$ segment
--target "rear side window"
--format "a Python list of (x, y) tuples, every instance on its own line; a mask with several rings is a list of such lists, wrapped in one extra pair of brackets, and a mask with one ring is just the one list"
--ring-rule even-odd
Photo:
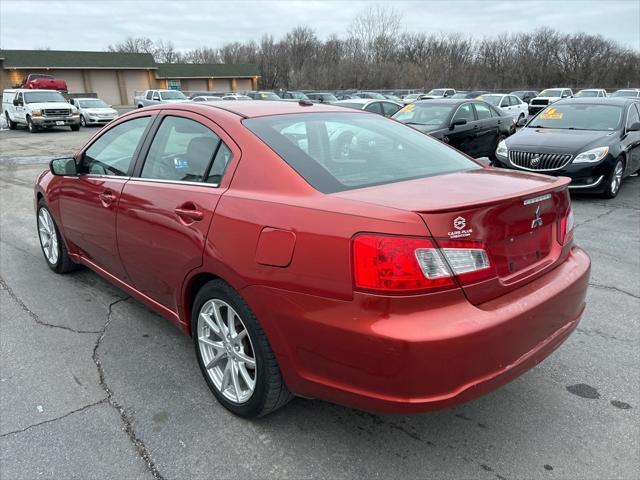
[(150, 117), (143, 117), (124, 122), (108, 130), (93, 143), (84, 153), (80, 167), (80, 173), (99, 175), (126, 176), (132, 163), (133, 157), (142, 136), (150, 120)]
[(148, 91), (146, 95), (146, 99), (151, 100), (153, 95), (153, 91)]
[(365, 109), (366, 111), (378, 114), (382, 114), (381, 103), (379, 102), (373, 102), (366, 106)]
[(626, 124), (626, 128), (628, 128), (632, 125), (637, 122), (640, 122), (640, 117), (637, 108), (637, 104), (635, 105), (630, 105)]
[(466, 120), (467, 122), (471, 122), (475, 120), (472, 106), (469, 102), (460, 106), (457, 110), (453, 117), (453, 121), (458, 120)]
[(345, 112), (330, 112), (259, 117), (245, 120), (244, 125), (255, 134), (316, 189), (324, 193), (330, 193), (471, 169), (480, 168), (478, 164), (470, 160), (451, 148), (409, 127), (379, 116)]
[(391, 116), (395, 114), (401, 107), (393, 103), (389, 102), (382, 102), (383, 115), (387, 116)]
[(476, 103), (475, 105), (477, 116), (479, 120), (490, 118), (492, 117), (491, 109), (486, 105), (480, 103)]
[[(140, 176), (144, 178), (173, 181), (204, 182), (207, 178), (213, 159), (219, 148), (221, 140), (214, 132), (200, 123), (187, 118), (168, 116), (161, 123), (150, 147)], [(220, 174), (220, 179), (224, 171), (224, 167)], [(219, 178), (217, 182), (210, 182), (219, 184)]]

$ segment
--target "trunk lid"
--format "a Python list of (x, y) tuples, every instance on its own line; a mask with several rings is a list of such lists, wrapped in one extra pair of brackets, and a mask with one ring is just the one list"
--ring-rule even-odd
[(570, 179), (489, 168), (485, 168), (344, 192), (337, 194), (352, 199), (416, 212), (424, 221), (435, 240), (442, 247), (451, 246), (451, 242), (482, 242), (497, 275), (495, 278), (472, 284), (461, 285), (467, 297), (474, 304), (482, 303), (532, 281), (564, 259), (568, 248), (563, 248), (559, 240), (560, 223), (571, 204), (567, 188)]

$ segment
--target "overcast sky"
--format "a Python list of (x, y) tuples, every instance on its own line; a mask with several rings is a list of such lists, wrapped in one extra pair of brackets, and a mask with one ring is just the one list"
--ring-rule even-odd
[[(203, 46), (218, 47), (229, 41), (259, 40), (263, 34), (272, 34), (277, 38), (299, 24), (311, 26), (321, 40), (334, 33), (342, 38), (351, 19), (373, 2), (359, 1), (258, 1), (160, 0), (72, 0), (56, 1), (0, 0), (0, 47), (8, 49), (48, 48), (62, 50), (102, 50), (128, 36), (147, 36), (155, 40), (171, 41), (181, 50)], [(433, 1), (398, 1), (382, 3), (394, 6), (403, 19), (404, 28), (408, 31), (433, 33), (454, 32), (475, 36), (492, 35), (502, 32), (521, 32), (547, 26), (563, 32), (586, 32), (614, 39), (632, 48), (640, 50), (640, 0), (607, 0), (469, 1), (465, 0)]]

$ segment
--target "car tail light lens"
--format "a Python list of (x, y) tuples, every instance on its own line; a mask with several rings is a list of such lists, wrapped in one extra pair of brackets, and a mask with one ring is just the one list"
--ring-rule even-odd
[(421, 293), (448, 289), (456, 287), (455, 277), (463, 284), (476, 282), (490, 278), (496, 275), (486, 251), (481, 243), (441, 240), (439, 247), (432, 239), (424, 238), (376, 235), (366, 234), (356, 236), (353, 240), (353, 257), (354, 281), (356, 289), (385, 293)]
[(566, 245), (572, 238), (574, 226), (574, 218), (573, 211), (570, 206), (565, 216), (561, 219), (558, 231), (559, 241), (562, 245)]

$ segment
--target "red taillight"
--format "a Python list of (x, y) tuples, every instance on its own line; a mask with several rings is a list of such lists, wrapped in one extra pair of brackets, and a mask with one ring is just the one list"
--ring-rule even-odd
[(473, 283), (495, 276), (495, 270), (490, 264), (489, 259), (483, 245), (475, 242), (466, 242), (441, 240), (439, 248), (432, 239), (424, 238), (362, 234), (353, 238), (353, 264), (355, 289), (388, 293), (420, 293), (448, 289), (455, 287), (454, 273), (461, 283)]
[(571, 207), (569, 207), (564, 217), (560, 220), (559, 224), (558, 235), (558, 240), (560, 244), (565, 245), (572, 239), (574, 224), (574, 217), (573, 212)]

